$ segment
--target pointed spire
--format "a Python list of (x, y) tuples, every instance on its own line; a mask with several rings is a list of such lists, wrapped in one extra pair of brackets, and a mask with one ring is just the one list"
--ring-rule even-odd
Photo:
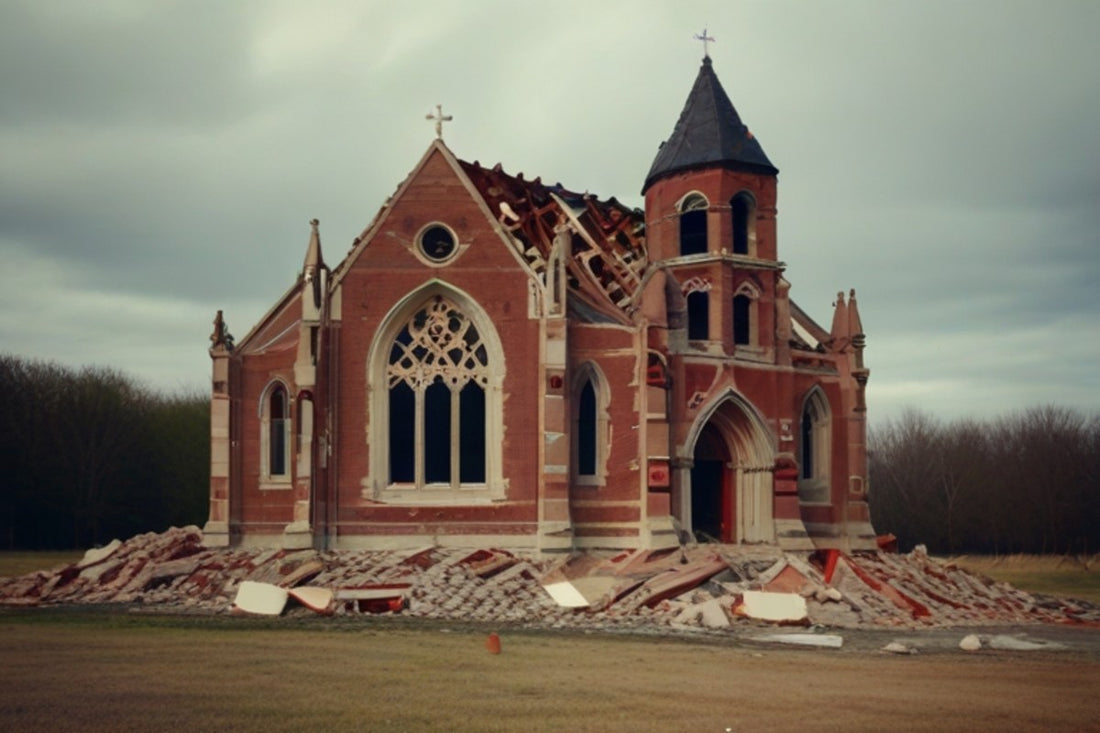
[(850, 290), (848, 306), (848, 332), (853, 338), (863, 335), (863, 328), (856, 301), (856, 292), (854, 288)]
[(217, 310), (215, 318), (213, 322), (214, 330), (209, 338), (212, 343), (210, 350), (212, 352), (219, 349), (227, 351), (232, 351), (234, 344), (234, 338), (229, 332), (224, 320), (222, 310)]
[(304, 262), (303, 270), (307, 277), (312, 273), (316, 273), (316, 271), (325, 267), (322, 257), (319, 229), (319, 219), (313, 219), (310, 221), (311, 227), (311, 234)]
[(758, 141), (743, 123), (713, 70), (711, 60), (708, 55), (703, 60), (698, 76), (669, 140), (661, 146), (648, 174), (642, 194), (660, 177), (681, 171), (705, 167), (717, 166), (775, 176), (778, 172), (767, 157)]
[(843, 292), (838, 292), (830, 334), (834, 350), (846, 347), (850, 335), (849, 328), (849, 314), (848, 309), (845, 303)]
[(324, 276), (322, 272), (327, 270), (322, 257), (319, 229), (319, 220), (315, 218), (310, 221), (311, 227), (311, 233), (303, 268), (303, 280), (310, 287), (314, 308), (320, 308), (322, 295)]

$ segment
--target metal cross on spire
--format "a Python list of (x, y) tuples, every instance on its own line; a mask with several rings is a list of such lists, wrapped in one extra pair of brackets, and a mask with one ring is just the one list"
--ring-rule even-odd
[(708, 42), (716, 42), (713, 37), (708, 36), (706, 27), (702, 33), (694, 35), (694, 39), (702, 42), (704, 46), (704, 57), (709, 59), (709, 53)]
[(453, 121), (453, 115), (442, 115), (442, 104), (437, 104), (435, 113), (428, 113), (426, 116), (426, 120), (435, 120), (435, 130), (438, 139), (442, 139), (442, 122)]

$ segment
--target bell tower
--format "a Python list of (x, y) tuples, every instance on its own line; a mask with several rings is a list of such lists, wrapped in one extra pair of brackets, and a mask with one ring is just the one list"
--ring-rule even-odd
[(687, 305), (687, 340), (693, 349), (775, 363), (777, 356), (777, 306), (783, 265), (778, 261), (776, 239), (776, 186), (778, 170), (769, 160), (757, 138), (742, 121), (714, 72), (712, 60), (706, 56), (670, 138), (660, 146), (643, 186), (650, 258), (663, 263), (681, 286)]

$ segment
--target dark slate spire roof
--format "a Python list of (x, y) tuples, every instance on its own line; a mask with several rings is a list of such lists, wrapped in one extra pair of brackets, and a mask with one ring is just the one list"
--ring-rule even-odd
[(759, 143), (742, 121), (714, 72), (710, 57), (705, 57), (694, 85), (669, 140), (661, 146), (648, 174), (642, 194), (658, 179), (668, 174), (690, 169), (712, 166), (720, 166), (775, 176), (779, 172), (770, 162)]

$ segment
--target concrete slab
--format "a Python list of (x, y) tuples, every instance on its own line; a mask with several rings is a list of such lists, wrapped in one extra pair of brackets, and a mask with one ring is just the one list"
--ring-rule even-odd
[(742, 601), (733, 608), (735, 614), (755, 619), (783, 623), (795, 623), (805, 621), (807, 617), (807, 607), (805, 599), (794, 593), (776, 593), (764, 591), (744, 591), (742, 595)]
[(282, 613), (288, 597), (287, 591), (275, 585), (251, 581), (243, 581), (238, 588), (234, 604), (235, 608), (243, 612), (264, 615), (278, 615)]
[(77, 565), (77, 569), (82, 569), (94, 564), (98, 563), (112, 555), (122, 544), (121, 540), (115, 539), (103, 547), (87, 549), (82, 559)]
[(288, 595), (296, 600), (304, 606), (318, 613), (327, 614), (332, 612), (334, 593), (331, 589), (310, 586), (304, 586), (288, 590)]
[(570, 608), (584, 608), (589, 606), (589, 601), (581, 591), (570, 581), (566, 580), (548, 584), (542, 586), (543, 588), (559, 606)]
[(798, 633), (786, 633), (784, 634), (769, 634), (750, 637), (751, 641), (765, 642), (825, 648), (840, 648), (843, 644), (843, 636), (832, 634)]

